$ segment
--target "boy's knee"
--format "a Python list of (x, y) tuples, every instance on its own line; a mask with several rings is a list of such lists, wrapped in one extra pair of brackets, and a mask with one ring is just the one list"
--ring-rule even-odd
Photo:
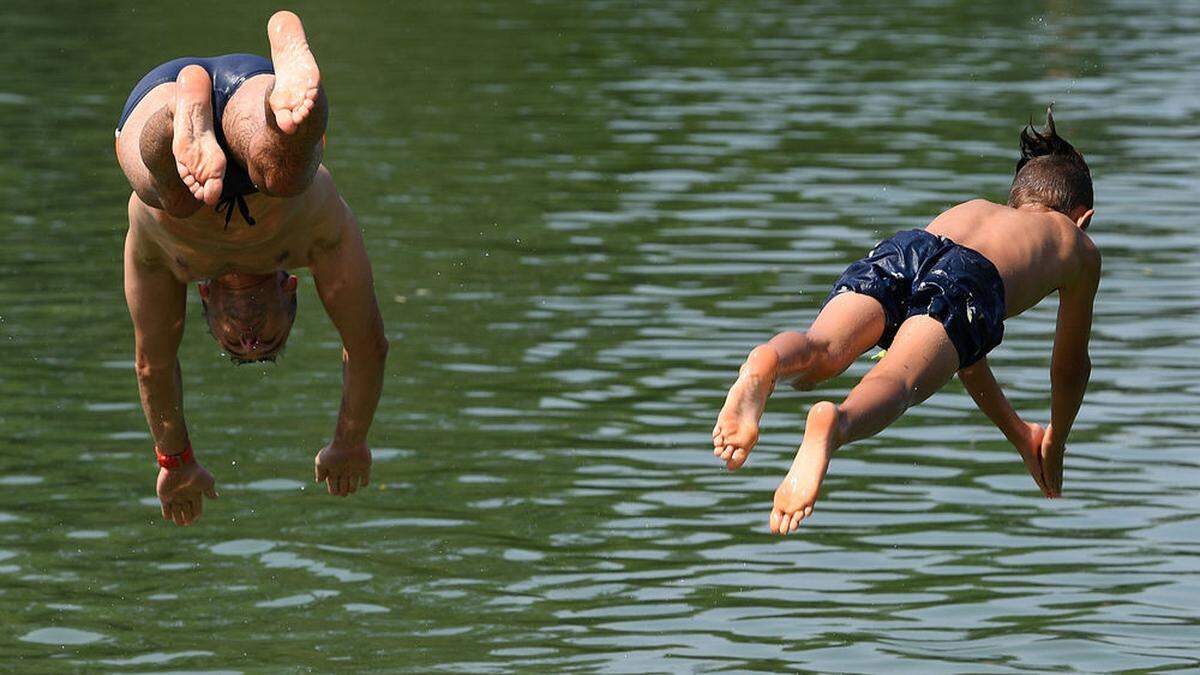
[(816, 384), (831, 378), (843, 372), (849, 364), (843, 362), (843, 356), (836, 352), (828, 341), (806, 335), (807, 343), (807, 357), (802, 377), (797, 384), (804, 384), (806, 389), (810, 389)]

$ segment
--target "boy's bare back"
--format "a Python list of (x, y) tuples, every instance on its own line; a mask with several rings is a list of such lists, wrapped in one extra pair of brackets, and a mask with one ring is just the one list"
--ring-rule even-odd
[[(941, 214), (925, 229), (981, 253), (995, 265), (1003, 280), (1005, 288), (1006, 318), (1022, 313), (1056, 290), (1090, 283), (1098, 276), (1100, 259), (1098, 249), (1080, 225), (1067, 216), (1039, 205), (1031, 205), (1015, 208), (977, 199), (955, 206)], [(1085, 216), (1090, 220), (1091, 210)]]

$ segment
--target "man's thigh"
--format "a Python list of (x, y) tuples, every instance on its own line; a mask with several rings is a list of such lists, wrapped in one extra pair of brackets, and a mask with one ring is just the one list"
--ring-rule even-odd
[(156, 190), (153, 176), (143, 160), (141, 150), (141, 137), (147, 123), (152, 117), (166, 106), (173, 103), (175, 83), (169, 82), (157, 86), (145, 95), (130, 114), (116, 139), (116, 152), (118, 161), (131, 186), (143, 202), (156, 207), (160, 205), (160, 199)]

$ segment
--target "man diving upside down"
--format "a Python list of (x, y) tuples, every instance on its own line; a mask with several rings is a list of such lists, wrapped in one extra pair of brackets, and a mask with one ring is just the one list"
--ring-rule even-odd
[(195, 460), (183, 414), (181, 371), (177, 356), (184, 326), (187, 283), (197, 281), (209, 332), (236, 363), (273, 360), (285, 344), (295, 317), (297, 279), (286, 270), (307, 265), (326, 311), (343, 339), (343, 397), (332, 441), (315, 456), (315, 473), (332, 494), (344, 496), (367, 484), (372, 456), (365, 441), (380, 395), (388, 346), (374, 293), (371, 269), (356, 220), (321, 162), (328, 109), (317, 66), (298, 16), (278, 11), (267, 24), (272, 59), (245, 54), (177, 59), (155, 68), (137, 84), (124, 107), (116, 133), (116, 154), (133, 191), (128, 204), (129, 227), (124, 248), (125, 292), (135, 331), (135, 363), (142, 404), (160, 465), (157, 488), (164, 518), (186, 526), (201, 516), (204, 497), (216, 498), (213, 477)]
[[(778, 379), (804, 390), (845, 370), (859, 355), (878, 343), (888, 351), (839, 405), (826, 401), (815, 404), (808, 414), (804, 437), (790, 470), (775, 493), (769, 523), (773, 533), (788, 534), (811, 514), (832, 455), (842, 445), (878, 434), (904, 412), (941, 388), (957, 372), (967, 392), (1018, 450), (1030, 475), (1047, 498), (1060, 496), (1065, 444), (1082, 401), (1090, 373), (1088, 344), (1101, 266), (1099, 251), (1086, 232), (1093, 215), (1093, 187), (1089, 168), (1080, 154), (1057, 133), (1049, 110), (1045, 134), (1027, 128), (1021, 135), (1021, 154), (1006, 206), (979, 199), (962, 203), (940, 214), (925, 229), (900, 232), (877, 245), (866, 257), (846, 268), (808, 332), (783, 332), (751, 351), (727, 397), (713, 432), (714, 452), (732, 471), (741, 467), (758, 438), (758, 422)], [(1059, 306), (1050, 370), (1051, 406), (1049, 427), (1023, 421), (1000, 389), (984, 357), (1002, 340), (1004, 320), (1027, 310), (1057, 290)]]

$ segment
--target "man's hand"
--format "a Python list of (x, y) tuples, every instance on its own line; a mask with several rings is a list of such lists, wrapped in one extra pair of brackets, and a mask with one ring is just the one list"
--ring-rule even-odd
[(338, 445), (336, 441), (323, 448), (315, 457), (315, 472), (316, 482), (326, 481), (329, 494), (340, 496), (346, 496), (355, 492), (360, 486), (364, 487), (368, 485), (371, 462), (371, 454), (365, 443), (356, 445)]
[(157, 482), (157, 493), (161, 503), (163, 518), (184, 526), (194, 523), (202, 514), (203, 498), (217, 499), (218, 495), (214, 489), (215, 482), (213, 476), (197, 462), (174, 469), (161, 468)]

